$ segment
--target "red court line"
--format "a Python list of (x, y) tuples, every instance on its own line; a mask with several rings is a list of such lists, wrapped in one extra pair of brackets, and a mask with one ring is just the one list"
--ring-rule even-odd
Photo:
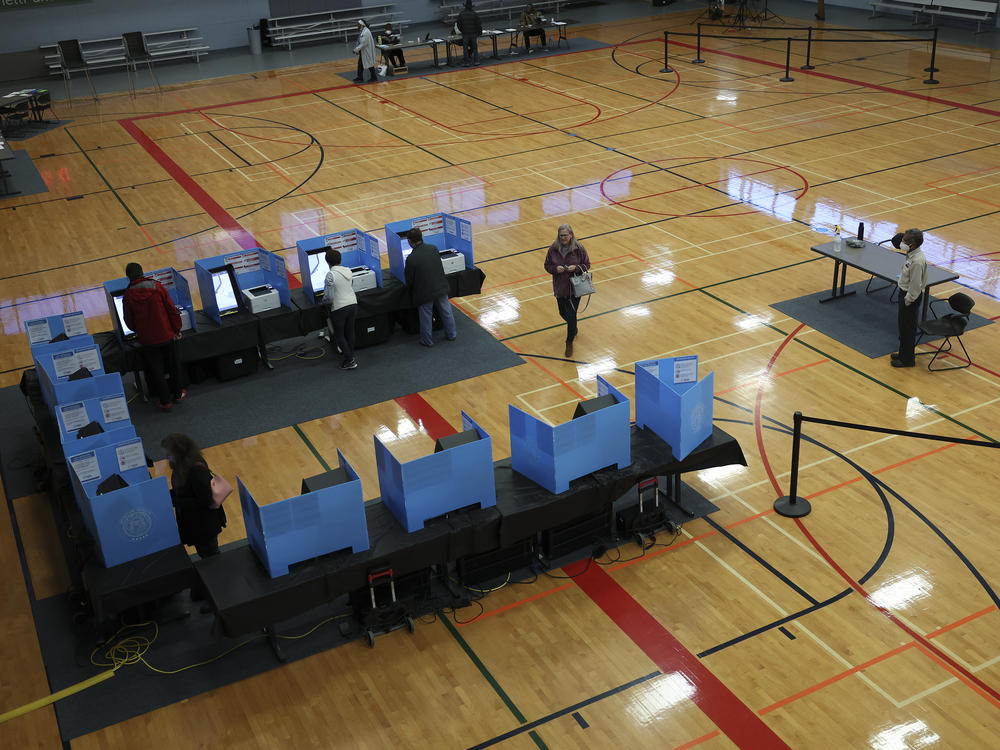
[(676, 747), (672, 750), (687, 750), (711, 739), (713, 739), (722, 733), (717, 730), (711, 731), (713, 732), (708, 733)]
[(664, 674), (680, 674), (693, 688), (691, 699), (735, 745), (752, 750), (786, 748), (790, 747), (693, 654), (648, 612), (620, 585), (600, 567), (584, 561), (563, 568), (576, 584), (657, 665)]
[[(575, 389), (551, 371), (539, 363), (535, 357), (528, 357), (529, 361), (542, 370), (552, 378), (566, 388), (578, 398), (583, 400), (587, 397), (581, 394)], [(521, 353), (523, 351), (510, 341), (505, 344), (516, 352)]]
[(425, 433), (435, 440), (441, 437), (453, 434), (457, 431), (418, 393), (396, 398), (396, 403), (400, 405), (408, 415), (420, 424)]
[[(758, 386), (755, 402), (754, 413), (754, 427), (760, 456), (767, 475), (777, 495), (781, 496), (782, 492), (769, 462), (763, 442), (761, 415), (761, 405), (763, 389)], [(782, 342), (772, 356), (760, 379), (767, 377), (781, 353), (801, 329), (805, 327), (804, 322), (794, 329)]]

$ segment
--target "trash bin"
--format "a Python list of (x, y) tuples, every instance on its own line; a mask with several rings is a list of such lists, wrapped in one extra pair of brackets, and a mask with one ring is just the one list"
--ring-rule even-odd
[(262, 47), (260, 29), (260, 25), (247, 27), (248, 40), (251, 54), (254, 55), (262, 55)]

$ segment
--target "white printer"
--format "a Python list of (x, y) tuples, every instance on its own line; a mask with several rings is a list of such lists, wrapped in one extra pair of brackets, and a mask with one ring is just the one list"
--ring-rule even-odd
[(248, 289), (242, 290), (248, 308), (251, 313), (257, 314), (268, 310), (280, 308), (280, 302), (278, 291), (270, 285), (264, 285)]
[(445, 274), (449, 274), (462, 271), (466, 268), (465, 256), (461, 253), (452, 249), (447, 249), (440, 252), (440, 255)]
[(365, 266), (351, 267), (352, 277), (352, 286), (354, 291), (358, 292), (376, 288), (377, 282), (375, 272), (371, 269)]

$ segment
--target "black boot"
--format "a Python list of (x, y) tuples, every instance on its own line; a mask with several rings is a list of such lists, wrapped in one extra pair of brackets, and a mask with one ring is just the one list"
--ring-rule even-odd
[(369, 80), (371, 82), (378, 81), (378, 77), (377, 72), (375, 67), (368, 68), (370, 77)]

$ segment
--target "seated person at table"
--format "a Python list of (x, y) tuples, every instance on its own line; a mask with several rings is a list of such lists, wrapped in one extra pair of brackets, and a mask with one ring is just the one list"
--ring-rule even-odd
[[(387, 50), (383, 49), (383, 54), (388, 64), (387, 74), (391, 75), (395, 67), (403, 67), (406, 65), (403, 53), (401, 49)], [(388, 45), (395, 45), (400, 43), (400, 36), (394, 33), (391, 23), (386, 23), (383, 33), (381, 35), (381, 44)]]
[(532, 36), (539, 36), (541, 40), (542, 48), (548, 52), (545, 30), (541, 26), (542, 20), (539, 12), (535, 10), (533, 5), (529, 3), (522, 12), (520, 19), (519, 25), (522, 31), (526, 52), (531, 53), (530, 40)]

